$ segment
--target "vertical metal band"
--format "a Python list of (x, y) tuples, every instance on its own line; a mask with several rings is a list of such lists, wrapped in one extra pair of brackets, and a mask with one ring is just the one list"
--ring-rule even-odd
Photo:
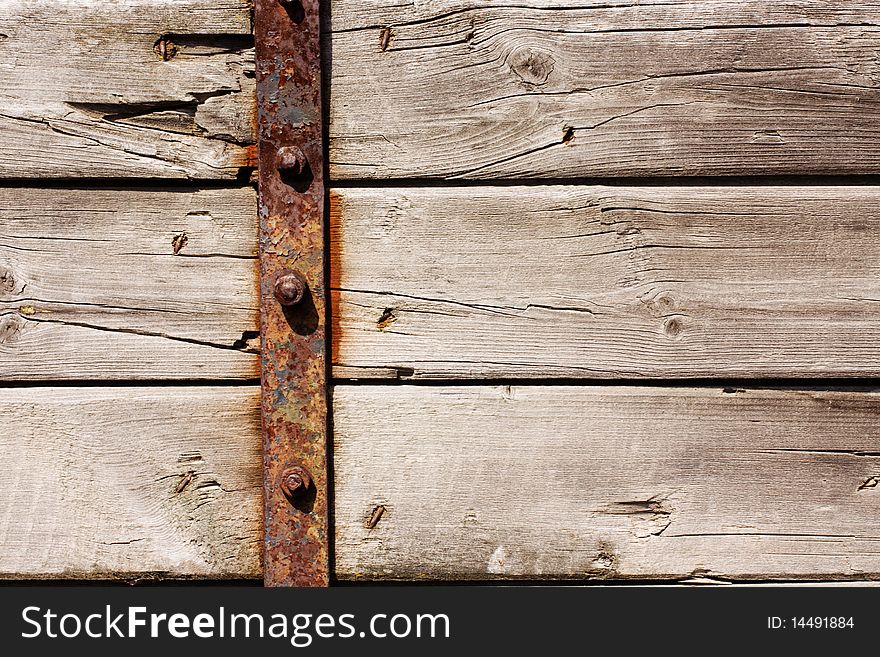
[(256, 0), (254, 24), (256, 52), (259, 158), (260, 289), (261, 293), (263, 470), (265, 525), (264, 577), (266, 586), (326, 586), (328, 582), (328, 510), (326, 457), (327, 411), (325, 348), (324, 209), (319, 0)]

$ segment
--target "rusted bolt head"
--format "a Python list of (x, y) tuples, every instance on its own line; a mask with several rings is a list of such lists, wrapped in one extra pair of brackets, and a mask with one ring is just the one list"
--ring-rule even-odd
[(305, 172), (308, 165), (307, 159), (303, 152), (298, 147), (292, 146), (284, 146), (278, 149), (276, 156), (276, 165), (279, 170), (288, 175), (296, 176)]
[(311, 476), (307, 470), (300, 466), (295, 466), (285, 470), (282, 474), (280, 486), (283, 493), (287, 499), (292, 501), (306, 493), (312, 482)]
[(274, 296), (279, 303), (284, 306), (294, 306), (301, 302), (305, 295), (307, 287), (307, 284), (301, 275), (294, 272), (290, 272), (278, 276), (275, 281), (274, 288)]

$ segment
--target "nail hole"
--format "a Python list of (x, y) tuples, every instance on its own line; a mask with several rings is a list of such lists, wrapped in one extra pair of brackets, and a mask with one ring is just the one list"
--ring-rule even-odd
[(389, 47), (392, 35), (392, 31), (390, 27), (386, 27), (381, 30), (379, 38), (379, 46), (381, 51), (385, 52)]
[(174, 235), (171, 242), (172, 246), (173, 255), (178, 255), (183, 248), (188, 244), (188, 235), (184, 232)]
[(398, 319), (394, 312), (394, 308), (385, 308), (382, 313), (380, 317), (377, 321), (377, 328), (380, 330), (385, 330), (393, 323)]
[(383, 505), (379, 505), (374, 508), (364, 524), (367, 529), (371, 529), (375, 528), (383, 516), (386, 511), (386, 507)]
[(294, 23), (299, 24), (305, 19), (305, 10), (300, 0), (282, 0), (282, 5), (285, 9), (289, 17)]
[(175, 57), (178, 51), (177, 45), (165, 36), (161, 36), (154, 44), (154, 51), (161, 60), (165, 61), (169, 61)]

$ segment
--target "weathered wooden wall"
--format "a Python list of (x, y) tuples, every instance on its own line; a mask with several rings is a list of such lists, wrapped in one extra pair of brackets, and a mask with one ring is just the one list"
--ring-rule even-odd
[(604, 187), (507, 187), (342, 189), (334, 193), (331, 232), (335, 318), (334, 360), (349, 376), (389, 366), (411, 378), (543, 378), (867, 376), (877, 373), (880, 338), (880, 251), (878, 247), (880, 187)]
[(0, 447), (6, 461), (0, 481), (0, 576), (18, 578), (260, 578), (262, 537), (259, 423), (256, 197), (248, 183), (254, 160), (254, 79), (250, 8), (247, 0), (125, 0), (60, 3), (47, 0), (5, 0), (0, 5), (0, 300)]
[(390, 0), (339, 0), (331, 3), (332, 37), (331, 175), (339, 179), (430, 178), (576, 178), (588, 176), (646, 176), (793, 173), (876, 173), (880, 168), (880, 145), (874, 135), (880, 70), (876, 52), (880, 44), (880, 5), (876, 1), (798, 0), (778, 4), (764, 0), (623, 0), (539, 0), (522, 4), (458, 0), (405, 4)]
[(335, 397), (335, 463), (337, 470), (337, 575), (347, 578), (433, 579), (440, 575), (453, 578), (653, 578), (827, 579), (880, 577), (877, 554), (880, 459), (876, 437), (879, 400), (877, 393), (636, 387), (482, 385), (478, 386), (399, 386), (391, 396), (382, 386), (339, 387)]
[(780, 3), (746, 0), (489, 3), (473, 0), (418, 3), (334, 1), (330, 7), (330, 84), (331, 262), (333, 320), (336, 576), (345, 579), (471, 579), (858, 580), (880, 578), (879, 540), (880, 400), (875, 393), (880, 366), (880, 248), (877, 244), (880, 156), (876, 117), (880, 102), (880, 3), (808, 0)]
[[(535, 1), (515, 4), (452, 0), (405, 5), (389, 0), (335, 0), (324, 5), (329, 138), (334, 448), (335, 576), (342, 579), (880, 579), (878, 484), (880, 249), (876, 244), (880, 139), (875, 127), (880, 87), (880, 2)], [(0, 20), (0, 448), (9, 458), (0, 494), (0, 574), (7, 577), (259, 577), (261, 532), (255, 194), (248, 182), (254, 162), (254, 79), (250, 8), (246, 0), (115, 0), (111, 3), (6, 0)]]

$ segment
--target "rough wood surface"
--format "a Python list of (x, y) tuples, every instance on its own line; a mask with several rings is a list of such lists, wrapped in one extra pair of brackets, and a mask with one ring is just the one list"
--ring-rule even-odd
[(3, 0), (0, 4), (0, 162), (0, 178), (45, 177), (67, 178), (93, 177), (236, 178), (244, 168), (254, 166), (255, 94), (250, 6), (246, 0), (115, 0), (111, 2), (57, 2), (50, 0)]
[(259, 371), (256, 200), (251, 188), (192, 191), (0, 188), (0, 380), (256, 378)]
[(535, 0), (523, 3), (489, 3), (478, 0), (402, 3), (395, 0), (340, 0), (332, 3), (330, 173), (336, 179), (427, 178), (485, 178), (814, 173), (877, 173), (880, 169), (880, 140), (876, 128), (880, 89), (880, 3), (874, 1), (797, 0), (781, 3), (762, 0), (678, 1)]
[(880, 375), (880, 253), (875, 238), (880, 228), (878, 187), (534, 187), (399, 188), (336, 190), (332, 196), (331, 237), (334, 322), (333, 360), (337, 376), (360, 378), (414, 377), (420, 378), (539, 377), (843, 377)]
[(262, 544), (261, 461), (259, 442), (259, 388), (249, 387), (72, 388), (30, 388), (0, 389), (0, 449), (4, 457), (0, 486), (0, 577), (107, 578), (159, 576), (228, 578), (260, 577)]
[(337, 386), (334, 394), (336, 530), (336, 573), (340, 578), (411, 579), (562, 578), (880, 579), (880, 486), (880, 458), (878, 429), (879, 393), (626, 387), (404, 386)]

